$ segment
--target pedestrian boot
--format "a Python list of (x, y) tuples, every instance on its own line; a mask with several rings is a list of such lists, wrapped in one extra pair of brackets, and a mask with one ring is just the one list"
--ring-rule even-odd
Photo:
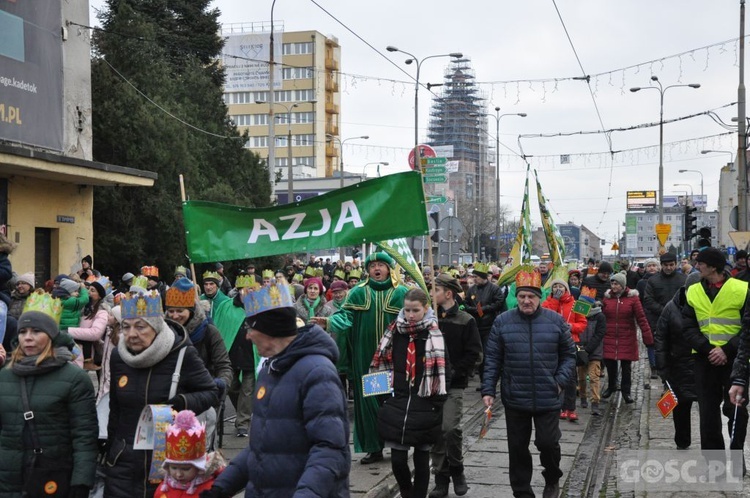
[(588, 408), (588, 403), (587, 398), (583, 397), (582, 396), (580, 404), (581, 408)]
[(365, 457), (360, 460), (360, 463), (365, 464), (369, 464), (384, 460), (383, 459), (383, 454), (382, 450), (377, 452), (367, 453)]
[(444, 498), (448, 496), (449, 491), (450, 477), (442, 474), (436, 474), (435, 479), (435, 486), (433, 490), (428, 494), (429, 498)]
[(578, 416), (575, 410), (573, 410), (568, 412), (568, 420), (571, 422), (577, 422), (578, 420)]
[(591, 408), (591, 412), (593, 416), (600, 416), (601, 414), (600, 410), (599, 405), (598, 403), (593, 403), (592, 401)]
[(626, 394), (624, 393), (623, 392), (622, 397), (626, 404), (632, 404), (634, 401), (630, 394)]
[(569, 415), (569, 411), (567, 410), (562, 410), (560, 414), (560, 419), (563, 420), (567, 419)]
[(601, 398), (604, 399), (608, 399), (614, 393), (616, 389), (609, 387), (603, 392), (602, 391)]
[(559, 498), (560, 493), (559, 482), (555, 481), (556, 482), (548, 482), (545, 486), (543, 491), (542, 498)]
[(465, 476), (462, 468), (451, 468), (450, 471), (453, 484), (454, 493), (458, 496), (462, 496), (468, 493), (469, 487), (467, 484)]
[(403, 498), (411, 498), (412, 494), (412, 488), (410, 487), (408, 488), (400, 488), (400, 497)]

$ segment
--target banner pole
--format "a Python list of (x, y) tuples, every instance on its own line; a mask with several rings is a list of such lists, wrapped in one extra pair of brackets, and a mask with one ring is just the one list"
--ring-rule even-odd
[[(424, 251), (425, 239), (429, 240), (428, 257), (428, 264), (432, 273), (432, 281), (428, 286), (428, 297), (436, 317), (438, 313), (438, 307), (431, 295), (432, 286), (437, 275), (434, 269), (432, 240), (429, 236), (425, 237), (423, 234), (422, 249)], [(424, 202), (424, 214), (426, 218), (429, 217), (427, 209), (427, 197), (426, 186), (424, 180), (424, 170), (421, 163), (421, 157), (418, 146), (416, 146), (414, 152), (414, 158), (415, 168), (420, 172), (420, 176), (422, 180), (422, 191)], [(424, 267), (421, 272), (424, 276)], [(429, 228), (429, 218), (427, 221)], [(436, 225), (436, 231), (438, 228)]]
[[(195, 286), (197, 296), (201, 296), (200, 295), (195, 268), (195, 265), (189, 257), (189, 263), (192, 279)], [(179, 177), (181, 200), (183, 204), (186, 202), (186, 194), (184, 182), (184, 178), (182, 174), (180, 174)]]

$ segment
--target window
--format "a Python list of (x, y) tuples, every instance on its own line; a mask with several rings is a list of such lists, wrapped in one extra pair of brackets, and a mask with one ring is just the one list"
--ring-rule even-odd
[(672, 216), (670, 215), (668, 215), (664, 218), (666, 218), (666, 221), (670, 221), (672, 220)]
[(299, 42), (297, 43), (284, 43), (282, 49), (283, 55), (296, 55), (309, 54), (313, 53), (313, 42)]
[(292, 122), (297, 124), (312, 123), (314, 122), (314, 112), (300, 112), (292, 114)]
[(266, 114), (254, 114), (256, 115), (252, 115), (253, 120), (252, 124), (255, 125), (267, 125), (268, 123), (268, 115)]
[(260, 136), (256, 137), (251, 137), (249, 143), (250, 141), (250, 147), (254, 148), (267, 147), (268, 147), (268, 137), (266, 136)]
[(313, 69), (310, 67), (286, 67), (282, 69), (282, 77), (284, 80), (303, 79), (309, 79), (313, 78)]
[[(310, 156), (305, 157), (293, 157), (293, 166), (314, 166), (314, 157)], [(288, 166), (288, 157), (277, 157), (275, 160), (277, 167), (284, 167)]]
[(224, 94), (224, 102), (227, 104), (243, 104), (254, 103), (256, 99), (253, 96), (254, 93), (260, 93), (258, 92), (233, 92), (231, 93)]
[(292, 140), (292, 146), (310, 146), (314, 145), (314, 134), (306, 134), (304, 135), (293, 135)]

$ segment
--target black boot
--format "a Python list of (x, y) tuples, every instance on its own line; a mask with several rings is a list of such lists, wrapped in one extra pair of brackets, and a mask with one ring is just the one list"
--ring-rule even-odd
[(608, 399), (616, 390), (615, 388), (611, 387), (607, 387), (607, 388), (603, 393), (602, 391), (601, 398), (604, 399)]
[(384, 460), (383, 459), (383, 454), (382, 449), (381, 451), (375, 452), (367, 453), (365, 457), (360, 460), (360, 464), (369, 464)]
[(428, 498), (444, 498), (448, 496), (449, 489), (450, 479), (449, 477), (442, 474), (435, 474), (435, 486), (433, 490), (429, 493)]
[(455, 469), (451, 468), (451, 476), (453, 483), (454, 493), (458, 496), (462, 496), (468, 493), (469, 488), (467, 484), (466, 479), (464, 475), (463, 469)]

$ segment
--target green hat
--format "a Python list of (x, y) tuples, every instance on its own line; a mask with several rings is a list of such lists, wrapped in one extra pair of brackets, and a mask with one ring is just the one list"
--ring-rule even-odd
[(391, 268), (395, 268), (395, 261), (391, 256), (384, 252), (376, 252), (371, 254), (366, 258), (365, 263), (365, 269), (369, 269), (369, 264), (374, 261), (380, 261), (384, 262)]

